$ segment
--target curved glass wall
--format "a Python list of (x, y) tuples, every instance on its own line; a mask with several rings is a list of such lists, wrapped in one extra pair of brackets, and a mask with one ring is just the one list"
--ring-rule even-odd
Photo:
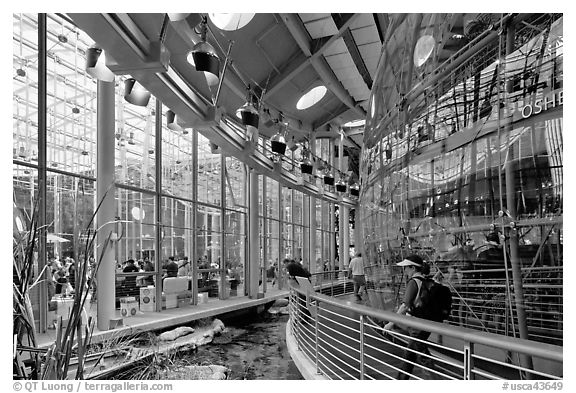
[[(365, 236), (364, 250), (369, 266), (369, 288), (378, 296), (380, 307), (391, 308), (402, 300), (396, 295), (403, 284), (401, 269), (394, 265), (409, 254), (418, 253), (432, 265), (432, 275), (452, 287), (455, 301), (450, 323), (508, 335), (515, 335), (524, 323), (531, 339), (557, 343), (562, 341), (563, 187), (563, 18), (542, 15), (540, 29), (521, 24), (514, 30), (505, 31), (516, 44), (499, 55), (497, 49), (507, 47), (502, 42), (483, 47), (450, 75), (429, 87), (407, 104), (405, 112), (384, 113), (381, 91), (383, 69), (376, 79), (365, 139), (378, 137), (373, 145), (362, 152), (365, 162), (361, 169), (363, 186), (357, 225), (361, 225)], [(499, 257), (488, 261), (485, 252), (490, 249)], [(507, 291), (514, 284), (515, 293)]]

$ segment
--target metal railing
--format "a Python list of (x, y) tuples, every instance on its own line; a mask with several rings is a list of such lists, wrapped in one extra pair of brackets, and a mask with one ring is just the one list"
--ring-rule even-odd
[[(290, 290), (290, 330), (298, 348), (316, 369), (317, 373), (332, 379), (391, 379), (404, 378), (427, 379), (561, 379), (563, 362), (562, 347), (550, 344), (508, 337), (405, 316), (339, 300), (292, 284)], [(402, 330), (384, 331), (382, 327), (386, 321), (392, 321), (398, 326), (403, 326)], [(426, 339), (413, 337), (416, 331), (430, 332), (430, 337)], [(347, 279), (341, 279), (345, 289)], [(315, 285), (315, 291), (323, 286)]]

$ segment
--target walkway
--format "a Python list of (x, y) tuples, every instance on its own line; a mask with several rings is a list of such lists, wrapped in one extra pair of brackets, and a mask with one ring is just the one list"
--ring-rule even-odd
[[(264, 298), (253, 299), (243, 296), (233, 297), (223, 300), (216, 298), (208, 298), (208, 303), (164, 310), (160, 312), (139, 312), (133, 317), (124, 318), (122, 327), (106, 331), (101, 331), (95, 327), (92, 338), (92, 343), (97, 343), (114, 338), (171, 327), (210, 317), (215, 317), (227, 313), (263, 305), (281, 298), (287, 298), (290, 292), (286, 289), (281, 290), (269, 287)], [(37, 334), (38, 347), (48, 347), (56, 338), (56, 329), (50, 329), (45, 333)], [(87, 311), (95, 320), (96, 314), (96, 303), (92, 303)], [(119, 309), (116, 316), (121, 319)]]

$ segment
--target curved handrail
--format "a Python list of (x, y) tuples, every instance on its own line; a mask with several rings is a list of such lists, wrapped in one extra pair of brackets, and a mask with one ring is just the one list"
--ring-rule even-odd
[(307, 297), (307, 301), (315, 300), (352, 312), (378, 319), (409, 327), (459, 339), (466, 342), (500, 348), (528, 355), (535, 356), (558, 362), (563, 362), (563, 347), (559, 346), (512, 337), (505, 337), (496, 334), (455, 326), (397, 314), (393, 312), (374, 309), (363, 305), (355, 304), (353, 307), (328, 296), (303, 290), (290, 282), (290, 289)]

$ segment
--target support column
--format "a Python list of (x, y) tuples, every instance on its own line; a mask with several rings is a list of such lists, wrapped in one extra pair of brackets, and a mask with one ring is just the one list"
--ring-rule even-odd
[[(309, 218), (308, 222), (309, 230), (309, 243), (308, 264), (307, 269), (312, 273), (316, 272), (316, 246), (317, 248), (316, 239), (316, 199), (311, 193), (309, 200)], [(316, 155), (316, 138), (313, 136), (310, 141), (309, 147), (312, 154)], [(314, 164), (313, 171), (314, 171), (311, 177), (313, 185), (317, 185), (317, 181), (315, 176), (317, 168), (317, 163)]]
[(311, 213), (310, 210), (310, 196), (303, 193), (303, 210), (302, 215), (303, 231), (302, 236), (303, 240), (303, 244), (302, 257), (304, 266), (309, 265), (308, 261), (305, 260), (309, 258), (311, 246), (310, 241), (311, 236), (310, 225), (309, 227)]
[(316, 198), (310, 195), (309, 202), (309, 239), (309, 243), (308, 266), (308, 270), (312, 273), (316, 272), (316, 216)]
[(364, 242), (363, 229), (361, 223), (363, 222), (360, 218), (360, 214), (359, 203), (357, 203), (355, 207), (355, 219), (354, 236), (354, 240), (355, 252), (361, 252), (364, 256)]
[(348, 265), (350, 261), (350, 256), (349, 249), (350, 245), (349, 222), (349, 208), (341, 203), (340, 210), (341, 208), (340, 223), (340, 228), (342, 232), (343, 236), (342, 251), (343, 258), (341, 259), (342, 269), (344, 272), (348, 269)]
[[(46, 206), (47, 208), (47, 173), (46, 169), (47, 155), (47, 102), (46, 98), (47, 82), (47, 47), (46, 16), (45, 12), (38, 15), (38, 271), (41, 272), (48, 262), (47, 255)], [(43, 279), (39, 282), (40, 290), (39, 331), (45, 333), (47, 329), (47, 317), (48, 291), (48, 283), (50, 279), (50, 269), (44, 270)]]
[(192, 248), (190, 256), (191, 270), (191, 278), (192, 302), (193, 305), (197, 305), (198, 295), (198, 261), (199, 257), (197, 249), (198, 233), (197, 201), (198, 177), (198, 137), (197, 130), (192, 130), (191, 134), (192, 140), (192, 198), (193, 202), (191, 208), (191, 226), (192, 228), (191, 233), (192, 239), (191, 246)]
[[(514, 291), (514, 297), (520, 338), (525, 339), (529, 339), (523, 289), (523, 282), (521, 268), (521, 263), (518, 250), (519, 246), (519, 241), (518, 232), (516, 228), (508, 230), (510, 254)], [(508, 158), (505, 164), (506, 204), (510, 217), (513, 222), (517, 222), (516, 209), (516, 190), (515, 171), (516, 165), (513, 145), (508, 145)], [(514, 44), (515, 28), (512, 24), (507, 27), (506, 46), (506, 53), (509, 54), (514, 51)], [(531, 369), (533, 368), (532, 357), (522, 354), (521, 359), (522, 366)], [(511, 125), (506, 128), (509, 144), (510, 140)], [(499, 120), (501, 115), (501, 110), (499, 107)], [(507, 97), (507, 93), (503, 96)]]
[[(339, 268), (341, 273), (345, 276), (349, 261), (349, 227), (348, 223), (349, 219), (349, 212), (347, 207), (342, 203), (340, 203), (339, 208)], [(341, 137), (339, 145), (339, 159), (338, 166), (341, 173), (345, 173), (344, 162), (344, 147), (343, 143), (344, 135), (341, 131)]]
[(328, 257), (329, 259), (329, 270), (335, 270), (335, 259), (336, 255), (335, 252), (336, 248), (335, 229), (335, 206), (332, 202), (329, 205), (329, 253)]
[(104, 250), (103, 245), (114, 229), (113, 224), (103, 225), (114, 220), (115, 216), (114, 190), (114, 164), (115, 142), (115, 86), (113, 82), (97, 81), (97, 175), (96, 204), (101, 203), (96, 215), (96, 228), (99, 228), (96, 238), (96, 261), (100, 261), (97, 273), (98, 290), (97, 299), (97, 329), (104, 331), (110, 329), (110, 320), (115, 317), (115, 277), (114, 246), (111, 242)]
[(163, 239), (162, 212), (162, 179), (163, 181), (162, 168), (162, 102), (158, 99), (156, 99), (154, 124), (155, 130), (155, 207), (155, 242), (156, 246), (155, 259), (155, 292), (156, 301), (155, 305), (157, 313), (162, 310), (162, 262), (163, 250), (162, 243)]
[(258, 232), (259, 228), (258, 221), (258, 174), (254, 169), (250, 169), (250, 184), (249, 207), (249, 249), (248, 274), (248, 294), (249, 298), (257, 298), (259, 285), (258, 284), (260, 268), (259, 270), (259, 236)]
[(229, 297), (226, 294), (226, 287), (228, 283), (226, 279), (227, 273), (226, 262), (225, 258), (226, 250), (225, 238), (226, 226), (226, 181), (224, 173), (226, 172), (226, 157), (221, 153), (220, 184), (220, 218), (219, 225), (220, 229), (219, 240), (220, 245), (219, 250), (220, 261), (219, 266), (220, 281), (219, 294), (219, 299), (225, 299)]

